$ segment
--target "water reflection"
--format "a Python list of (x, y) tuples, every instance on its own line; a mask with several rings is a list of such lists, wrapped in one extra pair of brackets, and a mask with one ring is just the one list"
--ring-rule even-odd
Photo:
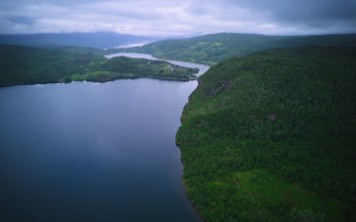
[(190, 93), (196, 88), (197, 81), (177, 82), (145, 79), (121, 80), (100, 84), (85, 83), (55, 84), (36, 86), (19, 86), (0, 89), (0, 148), (0, 221), (120, 221), (131, 222), (150, 221), (193, 222), (200, 221), (186, 197), (182, 185), (182, 167), (179, 150), (175, 144), (175, 133), (180, 124), (180, 115)]

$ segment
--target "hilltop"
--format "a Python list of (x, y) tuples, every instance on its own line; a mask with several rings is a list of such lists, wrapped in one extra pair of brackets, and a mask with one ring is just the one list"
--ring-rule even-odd
[(185, 167), (184, 174), (184, 183), (189, 197), (207, 221), (355, 221), (356, 203), (355, 189), (356, 179), (356, 144), (355, 115), (356, 105), (354, 97), (356, 93), (356, 48), (317, 48), (276, 49), (257, 53), (240, 58), (229, 59), (214, 66), (199, 79), (199, 86), (191, 96), (182, 116), (182, 125), (177, 134), (177, 142), (180, 146)]

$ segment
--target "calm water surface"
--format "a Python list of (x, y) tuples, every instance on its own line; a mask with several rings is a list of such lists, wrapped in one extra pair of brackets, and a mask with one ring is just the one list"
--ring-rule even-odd
[(182, 177), (182, 165), (180, 161), (180, 152), (175, 143), (175, 134), (180, 124), (181, 113), (190, 93), (196, 88), (197, 82), (176, 82), (147, 79), (121, 80), (102, 84), (89, 83), (54, 84), (0, 88), (0, 221), (96, 221), (143, 222), (147, 221), (186, 222), (200, 221), (186, 197), (181, 183)]

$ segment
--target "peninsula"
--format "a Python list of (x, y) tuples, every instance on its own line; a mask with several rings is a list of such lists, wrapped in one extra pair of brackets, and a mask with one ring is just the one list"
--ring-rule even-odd
[(116, 80), (114, 79), (140, 78), (144, 77), (180, 81), (188, 81), (196, 78), (195, 75), (198, 71), (197, 69), (183, 67), (163, 61), (154, 61), (143, 59), (136, 59), (124, 57), (118, 57), (110, 59), (105, 58), (104, 55), (109, 52), (104, 50), (84, 47), (35, 47), (4, 45), (0, 45), (0, 65), (1, 69), (0, 82), (0, 86), (46, 83), (67, 83), (73, 81), (87, 81), (102, 82)]

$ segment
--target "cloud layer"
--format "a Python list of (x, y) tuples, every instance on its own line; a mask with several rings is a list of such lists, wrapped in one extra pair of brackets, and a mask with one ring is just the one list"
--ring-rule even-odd
[(187, 36), (220, 32), (236, 32), (274, 34), (311, 34), (356, 32), (356, 0), (297, 0), (218, 0), (208, 0), (204, 1), (192, 0), (156, 0), (152, 1), (142, 0), (125, 1), (121, 0), (63, 0), (59, 1), (51, 0), (0, 0), (0, 33), (39, 33), (62, 32), (81, 32), (112, 31), (129, 34), (155, 36)]

